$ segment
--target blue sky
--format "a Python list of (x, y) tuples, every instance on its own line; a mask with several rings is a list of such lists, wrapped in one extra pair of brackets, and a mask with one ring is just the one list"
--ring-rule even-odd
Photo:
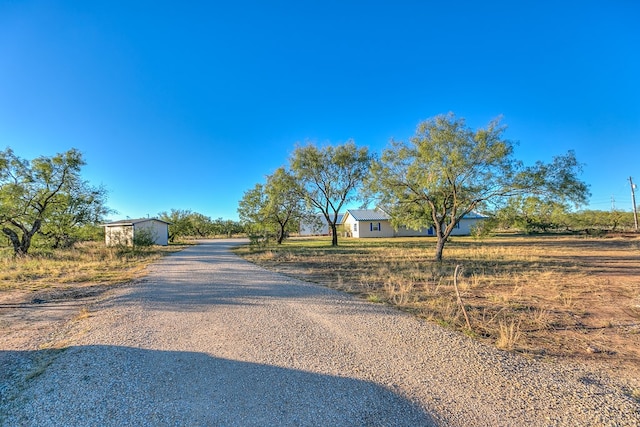
[(188, 209), (215, 218), (237, 219), (237, 203), (246, 191), (286, 162), (296, 143), (339, 144), (351, 138), (379, 154), (391, 139), (408, 140), (421, 120), (452, 111), (475, 129), (501, 114), (508, 129), (505, 136), (519, 143), (515, 155), (526, 163), (548, 160), (573, 148), (585, 167), (582, 177), (591, 187), (591, 208), (610, 210), (613, 196), (616, 208), (631, 210), (629, 176), (640, 182), (640, 4), (635, 0), (587, 1), (453, 1), (244, 1), (222, 2), (110, 1), (32, 1), (0, 0), (0, 148), (11, 147), (20, 157), (31, 158), (79, 148), (87, 161), (82, 175), (93, 184), (103, 184), (109, 191), (108, 205), (118, 211), (114, 218), (150, 216), (172, 209)]

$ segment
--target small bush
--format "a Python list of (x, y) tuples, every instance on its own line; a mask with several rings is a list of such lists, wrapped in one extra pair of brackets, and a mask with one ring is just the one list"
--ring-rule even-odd
[(264, 248), (268, 246), (277, 237), (273, 233), (265, 232), (262, 233), (249, 234), (250, 244), (253, 247), (260, 248)]
[(134, 234), (133, 242), (134, 248), (135, 246), (142, 247), (147, 247), (155, 245), (155, 238), (154, 234), (151, 229), (141, 228), (143, 229), (136, 230)]

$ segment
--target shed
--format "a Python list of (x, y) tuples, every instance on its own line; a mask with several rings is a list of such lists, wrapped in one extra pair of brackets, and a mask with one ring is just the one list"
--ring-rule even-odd
[(140, 219), (129, 219), (111, 222), (104, 224), (105, 232), (105, 240), (106, 246), (133, 246), (134, 239), (144, 233), (153, 239), (154, 244), (164, 246), (168, 245), (168, 238), (169, 234), (168, 227), (171, 223), (155, 218), (142, 218)]

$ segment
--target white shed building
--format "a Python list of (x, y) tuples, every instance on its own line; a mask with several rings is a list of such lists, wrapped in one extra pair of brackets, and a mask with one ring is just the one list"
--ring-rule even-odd
[(105, 228), (105, 240), (106, 246), (133, 246), (134, 238), (138, 233), (148, 233), (156, 245), (160, 245), (164, 246), (168, 245), (168, 238), (169, 234), (168, 229), (169, 223), (165, 221), (154, 218), (142, 218), (140, 219), (130, 219), (112, 222), (103, 225)]

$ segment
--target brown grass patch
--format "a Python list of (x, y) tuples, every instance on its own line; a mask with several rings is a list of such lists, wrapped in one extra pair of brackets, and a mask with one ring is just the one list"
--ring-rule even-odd
[(548, 236), (538, 237), (518, 237), (510, 236), (479, 240), (456, 237), (446, 245), (443, 263), (433, 262), (435, 240), (426, 238), (366, 239), (341, 239), (337, 248), (332, 248), (327, 238), (293, 239), (280, 246), (257, 250), (247, 247), (238, 249), (238, 253), (255, 263), (286, 274), (356, 294), (371, 301), (388, 303), (426, 319), (469, 333), (453, 287), (453, 274), (456, 264), (464, 267), (458, 284), (462, 300), (470, 318), (472, 336), (502, 348), (536, 356), (569, 358), (584, 361), (605, 361), (611, 367), (633, 367), (637, 374), (640, 363), (640, 238), (596, 238)]
[(69, 249), (37, 253), (24, 257), (0, 256), (0, 302), (11, 291), (32, 293), (38, 291), (45, 291), (52, 293), (77, 294), (82, 289), (93, 289), (107, 285), (126, 282), (142, 276), (147, 265), (158, 259), (165, 253), (182, 249), (182, 246), (156, 247), (137, 249), (126, 249), (108, 248), (98, 242), (86, 242)]

